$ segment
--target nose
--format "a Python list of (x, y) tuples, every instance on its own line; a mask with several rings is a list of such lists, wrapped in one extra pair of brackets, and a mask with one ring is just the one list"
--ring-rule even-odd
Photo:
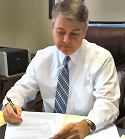
[(64, 37), (63, 41), (66, 43), (70, 43), (71, 41), (71, 39), (69, 35), (65, 34)]

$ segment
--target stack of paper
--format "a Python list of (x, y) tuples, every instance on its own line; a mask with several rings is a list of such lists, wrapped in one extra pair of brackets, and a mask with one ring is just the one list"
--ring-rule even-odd
[[(48, 113), (30, 112), (23, 112), (22, 115), (23, 123), (22, 123), (19, 125), (15, 125), (7, 124), (5, 136), (5, 139), (41, 139), (47, 139), (51, 137), (56, 133), (66, 124), (70, 122), (76, 122), (81, 120), (85, 117), (80, 116), (76, 116), (54, 113)], [(85, 137), (85, 139), (100, 139), (101, 136), (101, 139), (120, 139), (116, 126), (113, 124), (99, 131), (94, 132)]]
[(6, 124), (6, 123), (3, 118), (3, 114), (1, 110), (0, 113), (0, 126), (1, 126), (5, 124)]

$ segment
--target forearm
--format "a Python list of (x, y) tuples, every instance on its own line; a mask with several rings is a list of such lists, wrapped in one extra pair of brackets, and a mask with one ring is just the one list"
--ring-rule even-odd
[(96, 101), (92, 110), (91, 110), (86, 118), (92, 121), (96, 126), (96, 130), (98, 130), (114, 122), (117, 118), (119, 114), (119, 109), (118, 105), (119, 104), (115, 105), (112, 103), (108, 101), (106, 101), (100, 100), (101, 104), (100, 106), (100, 103), (97, 101)]
[[(24, 98), (19, 92), (18, 94), (18, 90), (16, 91), (17, 90), (13, 91), (13, 88), (7, 92), (6, 96), (10, 98), (11, 98), (12, 102), (16, 105), (22, 108), (25, 104), (24, 102)], [(5, 96), (5, 99), (3, 101), (3, 106), (5, 106), (8, 102), (7, 98)]]

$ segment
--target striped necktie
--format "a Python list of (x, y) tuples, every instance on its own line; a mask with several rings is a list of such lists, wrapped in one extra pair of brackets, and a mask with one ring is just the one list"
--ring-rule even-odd
[(68, 66), (68, 62), (70, 59), (70, 57), (69, 56), (65, 56), (63, 63), (64, 65), (61, 69), (59, 74), (58, 79), (56, 91), (55, 100), (54, 112), (57, 113), (66, 113), (67, 104), (69, 91), (69, 73)]

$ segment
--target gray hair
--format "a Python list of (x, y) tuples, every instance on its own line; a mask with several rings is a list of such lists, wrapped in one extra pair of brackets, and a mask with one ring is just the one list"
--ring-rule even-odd
[(73, 21), (76, 21), (83, 22), (85, 27), (85, 30), (87, 30), (89, 21), (88, 18), (88, 8), (87, 8), (82, 0), (63, 0), (63, 1), (56, 3), (57, 4), (53, 7), (52, 14), (52, 25), (54, 25), (56, 18), (58, 15), (62, 15), (65, 19)]

